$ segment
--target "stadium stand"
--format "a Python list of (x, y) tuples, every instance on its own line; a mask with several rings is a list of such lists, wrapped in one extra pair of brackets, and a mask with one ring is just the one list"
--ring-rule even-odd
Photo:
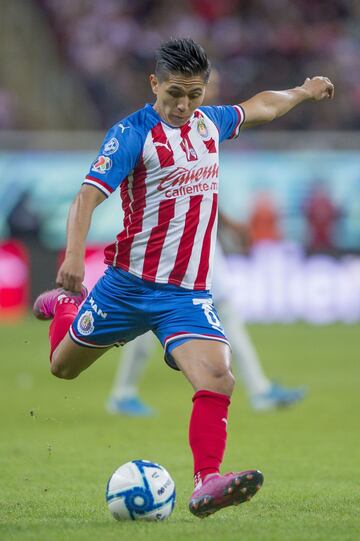
[(231, 103), (247, 97), (262, 89), (269, 88), (279, 89), (301, 83), (305, 74), (311, 76), (317, 73), (326, 73), (337, 85), (337, 108), (326, 105), (320, 109), (310, 107), (297, 111), (278, 122), (270, 129), (357, 129), (360, 124), (360, 67), (358, 26), (360, 15), (360, 3), (341, 0), (278, 0), (274, 2), (266, 0), (189, 0), (185, 3), (174, 0), (139, 0), (131, 2), (113, 0), (74, 2), (70, 0), (35, 0), (48, 16), (64, 58), (78, 70), (101, 114), (103, 127), (151, 98), (143, 74), (152, 71), (152, 52), (162, 39), (168, 37), (170, 27), (172, 35), (190, 35), (203, 44), (226, 81), (221, 90), (221, 102)]
[(0, 129), (70, 129), (94, 128), (99, 125), (98, 113), (81, 78), (76, 76), (73, 69), (66, 67), (58, 48), (54, 33), (48, 23), (43, 11), (37, 3), (23, 0), (1, 2), (0, 41)]

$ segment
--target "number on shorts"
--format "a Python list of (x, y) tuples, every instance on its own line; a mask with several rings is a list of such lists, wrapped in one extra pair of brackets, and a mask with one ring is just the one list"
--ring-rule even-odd
[(223, 332), (222, 326), (220, 321), (215, 311), (214, 312), (214, 307), (211, 300), (207, 299), (193, 299), (193, 304), (196, 305), (200, 305), (203, 310), (207, 320), (211, 327), (220, 331)]

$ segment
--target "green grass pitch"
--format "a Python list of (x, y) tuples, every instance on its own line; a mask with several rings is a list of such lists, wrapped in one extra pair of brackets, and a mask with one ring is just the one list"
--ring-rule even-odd
[[(193, 517), (187, 510), (188, 498), (192, 490), (192, 462), (187, 440), (187, 431), (192, 392), (184, 377), (164, 366), (160, 349), (150, 363), (141, 387), (143, 398), (157, 410), (158, 415), (146, 421), (108, 415), (103, 408), (120, 352), (114, 349), (76, 380), (63, 382), (50, 375), (48, 368), (47, 324), (27, 319), (17, 326), (0, 326), (1, 360), (0, 397), (1, 409), (0, 454), (0, 541), (158, 540), (235, 541), (344, 541), (360, 539), (360, 419), (360, 334), (358, 326), (313, 327), (305, 325), (252, 327), (251, 331), (270, 376), (290, 385), (305, 384), (309, 390), (307, 400), (292, 409), (262, 414), (251, 411), (239, 380), (233, 399), (229, 422), (229, 435), (224, 471), (258, 467), (265, 475), (264, 487), (250, 503), (224, 510), (204, 520)], [(150, 459), (163, 464), (172, 474), (177, 486), (177, 502), (172, 516), (162, 523), (116, 522), (109, 513), (104, 500), (105, 485), (111, 472), (122, 463), (135, 458)]]

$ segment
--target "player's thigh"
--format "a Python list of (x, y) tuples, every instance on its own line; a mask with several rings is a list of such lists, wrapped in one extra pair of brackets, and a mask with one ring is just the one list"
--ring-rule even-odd
[(195, 390), (205, 389), (226, 394), (231, 394), (234, 383), (234, 379), (231, 370), (231, 354), (229, 346), (225, 343), (217, 340), (196, 339), (192, 339), (176, 347), (172, 351), (172, 355), (178, 367), (184, 374)]
[(111, 348), (90, 348), (76, 344), (67, 334), (52, 354), (51, 371), (55, 376), (66, 379), (73, 379), (92, 364), (101, 356)]

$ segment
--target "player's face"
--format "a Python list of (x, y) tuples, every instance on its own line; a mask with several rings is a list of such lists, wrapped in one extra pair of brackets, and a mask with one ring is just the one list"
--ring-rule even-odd
[(201, 75), (187, 77), (181, 74), (169, 74), (167, 79), (160, 82), (155, 75), (150, 75), (150, 81), (153, 93), (157, 96), (154, 108), (162, 118), (166, 122), (175, 127), (179, 127), (185, 124), (190, 118), (195, 110), (202, 104), (205, 93), (206, 83)]

